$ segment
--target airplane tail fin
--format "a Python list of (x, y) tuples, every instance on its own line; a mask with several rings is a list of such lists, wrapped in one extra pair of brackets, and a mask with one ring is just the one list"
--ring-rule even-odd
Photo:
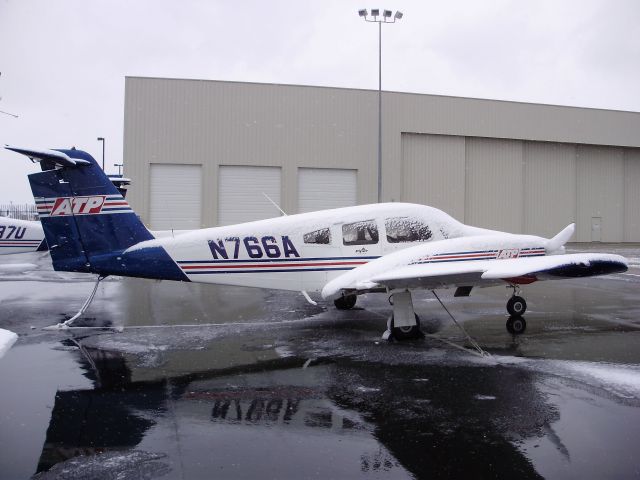
[(162, 278), (183, 280), (184, 276), (162, 247), (147, 249), (143, 254), (148, 258), (141, 258), (142, 254), (122, 255), (126, 249), (137, 244), (154, 238), (91, 155), (81, 150), (32, 150), (6, 146), (7, 149), (26, 155), (33, 161), (40, 162), (42, 172), (29, 175), (29, 180), (52, 259), (55, 270), (95, 273), (106, 275), (113, 274), (157, 278), (163, 272)]
[(556, 252), (562, 248), (568, 241), (574, 233), (575, 229), (575, 223), (571, 223), (560, 232), (552, 238), (548, 240), (545, 249), (547, 253), (551, 253)]

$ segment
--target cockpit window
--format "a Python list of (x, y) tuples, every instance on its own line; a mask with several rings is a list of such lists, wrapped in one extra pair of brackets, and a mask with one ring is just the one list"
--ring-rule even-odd
[(327, 245), (331, 243), (331, 237), (329, 228), (325, 228), (317, 230), (304, 234), (303, 238), (305, 244), (323, 244)]
[(421, 221), (413, 218), (405, 217), (386, 218), (385, 223), (387, 241), (391, 243), (412, 242), (427, 241), (432, 237), (432, 233), (428, 226)]
[(377, 226), (374, 220), (369, 220), (342, 225), (343, 238), (343, 242), (345, 246), (354, 245), (361, 245), (374, 244), (378, 243), (379, 239)]

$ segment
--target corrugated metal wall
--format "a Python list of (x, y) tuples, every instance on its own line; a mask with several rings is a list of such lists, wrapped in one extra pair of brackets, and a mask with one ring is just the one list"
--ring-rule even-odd
[(371, 134), (377, 131), (377, 102), (367, 91), (302, 87), (206, 81), (126, 78), (124, 154), (125, 171), (136, 187), (130, 189), (130, 202), (146, 222), (149, 213), (148, 194), (149, 163), (202, 163), (205, 188), (203, 192), (203, 222), (206, 227), (218, 225), (218, 191), (217, 166), (226, 164), (281, 167), (282, 171), (282, 186), (281, 207), (288, 212), (298, 212), (298, 167), (346, 168), (358, 171), (358, 203), (375, 202), (376, 194), (370, 186), (376, 183), (377, 170), (369, 163), (376, 158), (377, 145)]
[(553, 236), (570, 223), (575, 222), (576, 210), (576, 149), (575, 145), (557, 143), (525, 142), (524, 147), (525, 174), (524, 193), (524, 233), (540, 235), (547, 237)]
[(624, 167), (623, 150), (611, 148), (580, 145), (577, 149), (577, 214), (576, 218), (577, 228), (577, 241), (588, 242), (594, 240), (594, 222), (601, 222), (601, 241), (608, 242), (621, 242), (624, 238)]
[(466, 145), (466, 180), (467, 192), (465, 208), (465, 223), (476, 226), (504, 231), (517, 232), (522, 231), (523, 225), (523, 142), (515, 140), (507, 140), (476, 138), (467, 138)]
[(637, 207), (640, 203), (640, 150), (558, 143), (417, 134), (403, 134), (402, 139), (403, 165), (403, 201), (422, 203), (438, 207), (471, 225), (518, 233), (527, 233), (549, 237), (554, 235), (571, 222), (576, 222), (577, 230), (573, 240), (582, 242), (601, 241), (605, 242), (640, 241), (640, 214)]
[(441, 209), (460, 221), (464, 221), (465, 199), (465, 137), (437, 135), (402, 134), (402, 172), (403, 178), (401, 200), (403, 201), (428, 205)]
[(625, 196), (624, 223), (625, 229), (624, 242), (636, 242), (640, 241), (640, 150), (625, 149), (624, 156), (625, 163), (624, 184)]
[[(551, 236), (575, 218), (578, 225), (577, 240), (591, 241), (594, 222), (601, 222), (602, 241), (640, 241), (640, 136), (640, 117), (638, 113), (451, 97), (383, 92), (383, 201), (408, 201), (433, 205), (472, 225)], [(125, 173), (135, 184), (129, 193), (131, 204), (146, 222), (149, 217), (149, 177), (151, 164), (201, 164), (203, 177), (202, 202), (204, 226), (218, 224), (218, 165), (247, 165), (281, 167), (282, 175), (281, 207), (288, 212), (299, 212), (298, 168), (336, 168), (357, 170), (357, 203), (375, 203), (377, 196), (377, 91), (213, 81), (127, 77), (126, 81), (124, 153)]]

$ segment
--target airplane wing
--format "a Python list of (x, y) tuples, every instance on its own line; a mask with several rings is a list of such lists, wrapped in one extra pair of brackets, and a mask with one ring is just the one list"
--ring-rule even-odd
[(463, 261), (444, 264), (423, 263), (399, 267), (374, 276), (353, 286), (356, 290), (363, 287), (371, 288), (375, 285), (392, 289), (401, 288), (421, 288), (432, 289), (459, 286), (487, 286), (502, 283), (529, 283), (540, 280), (584, 277), (623, 272), (627, 270), (627, 261), (618, 255), (593, 254), (566, 254), (537, 257), (479, 261)]

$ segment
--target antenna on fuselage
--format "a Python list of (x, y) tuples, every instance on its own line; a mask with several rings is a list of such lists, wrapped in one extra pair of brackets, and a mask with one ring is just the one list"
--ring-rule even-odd
[(266, 199), (276, 207), (284, 216), (288, 216), (286, 212), (280, 208), (281, 207), (266, 194), (267, 193), (262, 192), (262, 193)]

